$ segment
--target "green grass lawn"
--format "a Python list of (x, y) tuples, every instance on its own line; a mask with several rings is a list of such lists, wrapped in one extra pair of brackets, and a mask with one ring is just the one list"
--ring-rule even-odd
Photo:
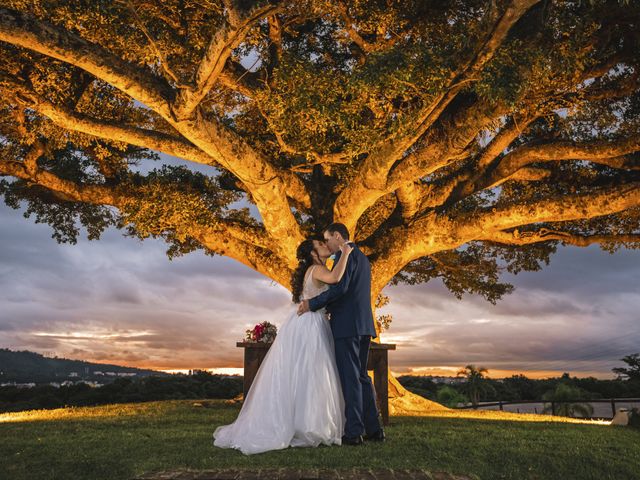
[(240, 408), (221, 401), (200, 401), (205, 406), (194, 406), (195, 401), (181, 400), (29, 412), (20, 416), (0, 415), (0, 480), (93, 479), (128, 479), (147, 471), (187, 468), (191, 469), (285, 467), (307, 468), (418, 468), (462, 474), (474, 474), (481, 479), (598, 479), (640, 479), (640, 431), (625, 427), (548, 422), (534, 422), (442, 417), (393, 417), (387, 429), (388, 441), (383, 444), (368, 444), (363, 447), (344, 447), (294, 448), (249, 456), (236, 451), (212, 447), (212, 433), (218, 425), (232, 423)]

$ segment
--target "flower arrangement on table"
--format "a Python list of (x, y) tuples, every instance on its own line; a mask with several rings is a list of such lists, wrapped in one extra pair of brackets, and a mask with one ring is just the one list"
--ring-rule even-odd
[(253, 329), (246, 330), (246, 334), (245, 341), (250, 342), (255, 342), (270, 343), (274, 341), (277, 334), (277, 327), (274, 325), (266, 321), (255, 325)]

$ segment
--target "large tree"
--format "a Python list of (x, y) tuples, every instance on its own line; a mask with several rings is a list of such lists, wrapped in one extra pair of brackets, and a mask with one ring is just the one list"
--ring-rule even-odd
[[(75, 242), (80, 222), (94, 240), (110, 225), (141, 238), (159, 236), (167, 240), (169, 257), (203, 249), (207, 254), (229, 256), (287, 287), (299, 242), (331, 221), (345, 222), (373, 263), (373, 299), (391, 282), (422, 283), (439, 276), (454, 294), (477, 293), (494, 302), (513, 287), (500, 281), (501, 271), (538, 270), (561, 243), (582, 246), (598, 243), (608, 250), (640, 246), (640, 6), (635, 1), (489, 0), (312, 0), (260, 2), (229, 0), (0, 0), (0, 175), (14, 177), (0, 183), (5, 202), (15, 208), (26, 199), (29, 213), (52, 225), (57, 241)], [(211, 167), (207, 176), (185, 166), (156, 168), (143, 175), (135, 166), (157, 159), (159, 152)], [(416, 401), (392, 380), (396, 409)], [(254, 204), (259, 215), (251, 214), (246, 204)]]

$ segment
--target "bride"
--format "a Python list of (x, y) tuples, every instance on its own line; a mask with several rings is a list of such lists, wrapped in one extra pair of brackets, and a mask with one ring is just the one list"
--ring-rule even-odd
[[(232, 424), (217, 427), (213, 434), (215, 447), (234, 448), (247, 455), (289, 447), (316, 447), (320, 444), (341, 444), (345, 419), (343, 397), (335, 359), (334, 342), (327, 316), (324, 309), (297, 316), (297, 305), (294, 305), (262, 362), (237, 418)], [(331, 284), (338, 283), (344, 274), (348, 258), (353, 248), (346, 244), (341, 247), (342, 255), (332, 271), (324, 265), (331, 252), (323, 240), (309, 239), (302, 242), (297, 249), (298, 266), (292, 276), (292, 288), (294, 304), (322, 293)]]

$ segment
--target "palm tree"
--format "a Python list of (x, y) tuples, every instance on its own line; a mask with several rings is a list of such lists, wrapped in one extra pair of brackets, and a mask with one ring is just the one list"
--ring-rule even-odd
[(579, 388), (563, 383), (559, 383), (554, 390), (546, 392), (543, 396), (543, 400), (555, 402), (555, 409), (550, 405), (545, 406), (542, 413), (552, 413), (555, 411), (555, 415), (571, 417), (590, 417), (593, 413), (593, 406), (588, 403), (574, 403), (573, 400), (584, 399), (583, 393)]
[(458, 377), (462, 376), (466, 378), (466, 382), (465, 389), (469, 396), (474, 407), (478, 406), (479, 397), (482, 392), (488, 392), (494, 389), (490, 385), (486, 383), (485, 375), (489, 371), (483, 367), (477, 367), (471, 364), (460, 370), (457, 374)]

